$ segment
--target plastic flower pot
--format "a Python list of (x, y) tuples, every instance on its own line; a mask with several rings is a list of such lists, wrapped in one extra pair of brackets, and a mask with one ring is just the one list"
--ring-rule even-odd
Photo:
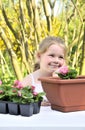
[(33, 103), (28, 103), (30, 104), (19, 104), (20, 110), (20, 115), (29, 117), (33, 115)]
[(80, 76), (75, 79), (69, 79), (63, 80), (59, 78), (50, 77), (46, 77), (40, 78), (42, 85), (43, 88), (46, 93), (46, 95), (51, 104), (51, 108), (55, 110), (58, 110), (64, 112), (70, 112), (81, 110), (79, 111), (84, 110), (85, 110), (85, 76)]
[(37, 101), (39, 102), (34, 102), (33, 105), (34, 109), (33, 107), (33, 114), (38, 114), (40, 112), (41, 102), (42, 101)]
[(8, 113), (8, 106), (6, 101), (0, 101), (0, 113), (1, 113), (5, 114)]
[(8, 108), (9, 114), (14, 115), (19, 115), (20, 114), (19, 109), (19, 104), (18, 103), (8, 102)]

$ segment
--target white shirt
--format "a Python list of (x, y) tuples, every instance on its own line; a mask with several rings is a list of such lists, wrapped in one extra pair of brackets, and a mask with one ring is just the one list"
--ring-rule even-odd
[[(40, 83), (35, 83), (34, 79), (33, 74), (30, 74), (32, 81), (32, 86), (35, 86), (35, 91), (38, 92), (44, 92), (43, 88), (40, 81)], [(48, 101), (46, 97), (47, 96), (43, 96), (43, 99), (47, 101)]]

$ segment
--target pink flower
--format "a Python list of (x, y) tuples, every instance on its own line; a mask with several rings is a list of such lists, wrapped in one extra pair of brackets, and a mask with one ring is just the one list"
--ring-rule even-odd
[(67, 66), (63, 66), (59, 68), (58, 73), (62, 73), (60, 74), (65, 75), (69, 72), (69, 70)]
[(16, 80), (15, 82), (14, 80), (14, 85), (20, 84), (18, 83), (21, 81)]
[(14, 86), (13, 87), (20, 89), (24, 88), (23, 87), (22, 83), (20, 81), (16, 80), (14, 83)]
[(39, 94), (37, 92), (33, 92), (33, 95), (36, 96)]
[(15, 93), (18, 91), (14, 90), (11, 92)]
[(0, 94), (4, 93), (3, 92), (3, 90), (0, 90)]
[(0, 79), (0, 84), (1, 86), (2, 82)]
[(31, 86), (31, 88), (34, 92), (35, 89), (35, 86)]
[(15, 86), (17, 87), (15, 88), (21, 89), (24, 87), (20, 84)]

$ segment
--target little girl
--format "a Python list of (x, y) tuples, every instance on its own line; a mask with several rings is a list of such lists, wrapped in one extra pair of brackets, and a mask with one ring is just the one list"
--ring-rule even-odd
[[(22, 82), (22, 83), (24, 86), (31, 85), (37, 87), (35, 88), (36, 92), (42, 92), (43, 90), (41, 83), (38, 79), (41, 77), (45, 77), (52, 76), (54, 72), (64, 65), (65, 64), (66, 48), (64, 41), (61, 38), (57, 37), (49, 36), (44, 39), (43, 40), (39, 45), (39, 49), (37, 53), (37, 57), (39, 66), (39, 69), (36, 70), (32, 73), (31, 73), (24, 78)], [(43, 99), (42, 105), (50, 105), (50, 104), (47, 99), (45, 95), (44, 97), (44, 101)]]

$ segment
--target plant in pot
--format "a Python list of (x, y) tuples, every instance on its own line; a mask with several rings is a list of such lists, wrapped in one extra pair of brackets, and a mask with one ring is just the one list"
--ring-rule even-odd
[(34, 102), (33, 106), (34, 104), (33, 114), (36, 114), (40, 112), (40, 109), (41, 103), (43, 99), (43, 96), (46, 94), (44, 92), (40, 92), (40, 93), (35, 92), (35, 88), (36, 87), (32, 86), (33, 90), (33, 96)]
[(55, 71), (55, 74), (57, 76), (51, 77), (44, 77), (40, 78), (43, 88), (46, 93), (46, 95), (51, 104), (51, 108), (55, 110), (58, 110), (64, 112), (68, 112), (81, 110), (85, 110), (85, 99), (84, 101), (85, 97), (85, 76), (77, 76), (77, 71), (74, 69), (70, 68), (66, 66), (61, 67), (56, 73)]
[[(11, 109), (12, 109), (10, 113), (12, 114), (13, 112), (12, 113), (15, 103), (18, 107), (17, 108), (18, 114), (21, 114), (23, 116), (31, 116), (34, 112), (34, 103), (37, 102), (41, 102), (41, 98), (42, 100), (43, 98), (44, 93), (43, 92), (39, 93), (36, 93), (35, 91), (35, 87), (33, 86), (29, 86), (23, 87), (20, 81), (16, 80), (10, 90), (9, 92), (8, 90), (8, 92), (10, 103), (8, 104), (8, 108)], [(13, 107), (11, 106), (12, 104), (13, 106)], [(40, 103), (39, 105), (41, 105)], [(37, 111), (36, 113), (38, 113)]]
[(64, 66), (60, 68), (59, 68), (57, 72), (54, 73), (56, 74), (62, 79), (75, 79), (77, 76), (77, 71), (75, 69), (69, 68), (67, 67), (69, 66)]
[(0, 113), (7, 113), (7, 106), (6, 102), (4, 102), (6, 95), (5, 91), (6, 93), (6, 88), (2, 85), (2, 81), (0, 79)]
[(9, 95), (6, 93), (8, 92), (10, 88), (10, 84), (12, 83), (12, 78), (11, 81), (9, 81), (11, 80), (6, 77), (2, 77), (0, 81), (0, 113), (8, 113), (8, 108), (7, 101), (9, 101)]
[(21, 84), (17, 81), (15, 81), (10, 87), (9, 91), (7, 91), (7, 95), (9, 96), (8, 106), (9, 114), (15, 115), (19, 115), (20, 114), (19, 107), (20, 98), (20, 94), (19, 94), (21, 89), (23, 88)]

